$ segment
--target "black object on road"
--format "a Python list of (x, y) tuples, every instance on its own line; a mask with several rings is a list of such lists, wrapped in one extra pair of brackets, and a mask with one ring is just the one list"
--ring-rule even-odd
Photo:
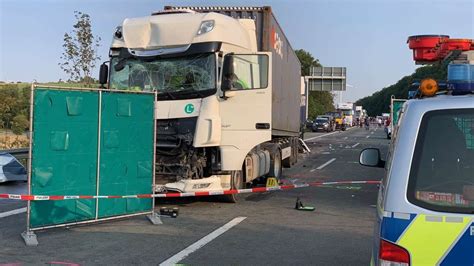
[(307, 211), (314, 211), (315, 209), (315, 207), (308, 206), (304, 206), (299, 197), (297, 197), (295, 208), (296, 210)]
[(160, 210), (160, 215), (162, 215), (169, 216), (173, 218), (177, 218), (177, 217), (179, 213), (179, 208), (176, 207), (172, 208), (165, 207), (161, 207)]

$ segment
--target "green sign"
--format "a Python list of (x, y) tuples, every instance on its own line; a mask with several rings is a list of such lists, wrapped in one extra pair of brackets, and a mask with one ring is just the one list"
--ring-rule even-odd
[(194, 105), (192, 104), (187, 104), (184, 109), (184, 111), (188, 114), (190, 114), (194, 112)]
[(404, 100), (394, 99), (392, 103), (393, 120), (392, 123), (393, 125), (397, 125), (398, 123), (400, 111), (403, 105), (406, 100)]

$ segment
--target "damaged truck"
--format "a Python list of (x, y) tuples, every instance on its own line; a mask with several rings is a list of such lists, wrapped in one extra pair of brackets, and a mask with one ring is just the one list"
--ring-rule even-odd
[[(272, 176), (278, 179), (282, 176), (282, 167), (290, 167), (297, 162), (299, 148), (301, 91), (300, 62), (269, 7), (178, 7), (166, 6), (164, 10), (145, 17), (127, 18), (116, 29), (110, 49), (110, 68), (104, 63), (101, 67), (100, 82), (109, 89), (151, 91), (157, 91), (156, 110), (156, 171), (155, 192), (176, 192), (212, 191), (247, 188)], [(237, 195), (226, 195), (226, 200), (234, 202)]]

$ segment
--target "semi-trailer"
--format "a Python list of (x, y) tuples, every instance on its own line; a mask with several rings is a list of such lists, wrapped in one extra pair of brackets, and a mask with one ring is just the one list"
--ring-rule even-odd
[[(156, 148), (156, 192), (176, 191), (181, 192), (206, 191), (246, 188), (269, 177), (281, 178), (283, 167), (290, 167), (297, 162), (299, 149), (301, 88), (300, 62), (272, 12), (271, 7), (182, 7), (166, 6), (164, 11), (153, 13), (149, 16), (125, 19), (116, 29), (110, 49), (110, 71), (106, 63), (101, 66), (101, 84), (107, 84), (109, 89), (151, 91), (157, 91), (157, 96), (155, 117), (157, 121)], [(236, 195), (228, 195), (226, 200), (235, 201)]]

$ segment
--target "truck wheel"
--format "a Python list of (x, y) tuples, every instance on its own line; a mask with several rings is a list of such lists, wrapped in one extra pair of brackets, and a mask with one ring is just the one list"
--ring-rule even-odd
[(275, 148), (271, 153), (270, 166), (270, 170), (267, 176), (268, 177), (275, 177), (278, 181), (281, 179), (282, 171), (282, 166), (281, 153), (279, 149), (277, 148)]
[[(231, 188), (232, 190), (237, 189), (242, 189), (244, 186), (243, 174), (242, 170), (237, 170), (239, 171), (232, 171), (231, 174)], [(240, 195), (238, 194), (232, 194), (228, 195), (222, 195), (221, 197), (223, 202), (233, 203), (237, 202)]]

